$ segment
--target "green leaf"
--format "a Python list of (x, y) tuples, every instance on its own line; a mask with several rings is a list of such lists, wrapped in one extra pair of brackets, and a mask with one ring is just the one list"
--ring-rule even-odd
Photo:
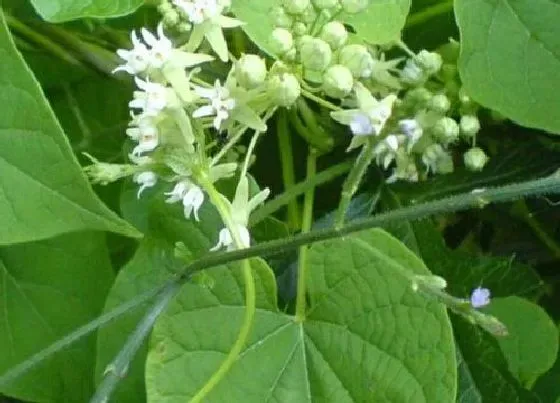
[(367, 9), (362, 12), (355, 14), (344, 14), (341, 19), (352, 26), (356, 31), (357, 36), (370, 43), (375, 44), (384, 44), (401, 39), (401, 32), (404, 26), (410, 8), (411, 0), (378, 0), (376, 1), (371, 1)]
[(499, 338), (498, 342), (508, 362), (510, 371), (523, 383), (530, 385), (541, 375), (550, 369), (554, 364), (558, 351), (558, 343), (559, 335), (555, 324), (541, 307), (524, 299), (514, 296), (505, 298), (495, 298), (485, 311), (495, 316), (507, 326), (509, 333), (509, 337)]
[[(364, 11), (355, 15), (343, 14), (338, 18), (354, 27), (358, 37), (373, 44), (384, 44), (399, 39), (410, 7), (410, 0), (378, 0), (371, 1), (369, 7)], [(232, 0), (232, 10), (236, 17), (246, 23), (242, 28), (256, 45), (263, 51), (270, 54), (274, 54), (270, 47), (269, 38), (275, 26), (273, 18), (272, 10), (282, 4), (281, 0), (256, 1), (252, 0)]]
[(496, 110), (522, 125), (560, 133), (560, 88), (560, 7), (557, 1), (543, 0), (455, 0), (457, 22), (460, 28), (462, 44), (460, 63), (460, 72), (467, 91), (472, 98), (483, 105)]
[[(395, 268), (426, 274), (428, 270), (411, 252), (382, 230), (372, 230), (355, 236), (314, 245), (309, 252), (309, 295), (311, 303), (304, 323), (297, 323), (294, 318), (275, 309), (261, 307), (257, 310), (252, 334), (246, 347), (230, 371), (205, 400), (209, 402), (228, 401), (261, 402), (265, 401), (302, 402), (431, 401), (452, 401), (456, 392), (455, 353), (448, 319), (443, 306), (414, 294), (408, 282), (395, 273)], [(194, 395), (213, 373), (224, 358), (235, 339), (244, 311), (243, 286), (224, 275), (215, 279), (220, 291), (187, 286), (158, 321), (154, 330), (146, 370), (148, 402), (184, 402)]]
[[(131, 187), (123, 192), (122, 203), (124, 214), (146, 232), (146, 237), (141, 243), (133, 259), (121, 269), (107, 299), (104, 311), (108, 312), (115, 307), (168, 280), (172, 273), (184, 266), (184, 262), (174, 259), (175, 242), (181, 241), (190, 255), (196, 258), (208, 253), (209, 249), (217, 242), (218, 232), (223, 225), (216, 211), (206, 202), (200, 210), (200, 223), (184, 218), (182, 206), (166, 204), (158, 191), (143, 196), (139, 204), (136, 198), (136, 190)], [(101, 378), (107, 366), (122, 347), (149, 306), (145, 305), (99, 331), (97, 343), (97, 380)], [(147, 348), (147, 344), (141, 348), (129, 368), (126, 377), (120, 384), (114, 399), (120, 403), (137, 403), (145, 401), (144, 371)], [(259, 260), (253, 260), (260, 304), (270, 310), (276, 306), (276, 292), (273, 274), (268, 266)], [(242, 283), (242, 275), (233, 267), (221, 266), (208, 271), (206, 276), (200, 278), (203, 283), (208, 277), (211, 283), (217, 283), (215, 279), (225, 276), (237, 283)], [(188, 287), (201, 287), (205, 285), (192, 285)]]
[(0, 16), (0, 101), (3, 106), (0, 111), (0, 181), (0, 245), (44, 239), (68, 232), (88, 229), (113, 231), (130, 236), (139, 236), (138, 232), (127, 223), (120, 219), (99, 201), (88, 184), (75, 158), (63, 133), (37, 83), (15, 48), (7, 30), (3, 16)]
[[(112, 283), (114, 276), (109, 260), (104, 238), (100, 233), (82, 232), (47, 240), (0, 248), (0, 373), (3, 373), (64, 336), (76, 328), (95, 318), (101, 311), (105, 297)], [(95, 359), (95, 337), (91, 335), (74, 344), (71, 348), (47, 360), (11, 384), (1, 386), (0, 393), (27, 401), (81, 403), (88, 400), (93, 391), (93, 379)]]
[(552, 402), (556, 403), (560, 402), (560, 354), (556, 357), (556, 361), (552, 369), (538, 379), (533, 389), (534, 392), (540, 397), (542, 402)]
[(83, 18), (103, 18), (120, 17), (132, 13), (141, 6), (144, 2), (143, 0), (31, 0), (31, 2), (40, 16), (50, 22), (56, 23)]

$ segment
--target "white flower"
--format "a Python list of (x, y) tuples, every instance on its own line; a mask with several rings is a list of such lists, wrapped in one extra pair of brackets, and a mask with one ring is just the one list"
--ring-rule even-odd
[(174, 48), (173, 44), (170, 39), (165, 36), (162, 23), (159, 23), (157, 29), (157, 37), (143, 27), (141, 31), (145, 43), (150, 46), (149, 55), (150, 67), (160, 69), (172, 56)]
[(198, 214), (198, 212), (204, 201), (204, 193), (200, 187), (187, 180), (182, 181), (177, 183), (171, 192), (164, 193), (169, 196), (166, 202), (169, 203), (174, 203), (182, 200), (184, 208), (184, 215), (189, 220), (192, 213), (196, 221), (200, 221)]
[(138, 142), (138, 145), (133, 149), (132, 154), (134, 156), (139, 156), (145, 152), (153, 151), (159, 145), (159, 132), (154, 122), (148, 117), (144, 117), (141, 115), (138, 117), (134, 117), (132, 124), (137, 126), (126, 129), (126, 134), (134, 140)]
[(199, 87), (194, 88), (198, 96), (210, 100), (210, 105), (205, 105), (194, 111), (193, 116), (195, 118), (210, 116), (215, 115), (213, 126), (218, 130), (219, 130), (223, 121), (228, 119), (230, 115), (230, 112), (236, 105), (235, 99), (231, 98), (229, 90), (225, 87), (221, 86), (220, 81), (216, 79), (214, 87), (211, 89)]
[(111, 72), (113, 73), (120, 71), (125, 71), (132, 75), (138, 74), (143, 72), (148, 68), (150, 61), (150, 53), (148, 49), (138, 38), (135, 31), (131, 31), (131, 40), (133, 44), (133, 49), (129, 50), (121, 49), (117, 49), (117, 55), (127, 63), (119, 66)]
[[(210, 249), (210, 251), (216, 251), (224, 247), (228, 250), (232, 250), (236, 249), (230, 232), (227, 228), (223, 228), (219, 234), (219, 238), (218, 242), (215, 246)], [(243, 249), (250, 246), (250, 234), (248, 230), (245, 226), (237, 224), (237, 229)]]
[(141, 91), (135, 91), (133, 100), (129, 102), (129, 107), (132, 108), (141, 109), (143, 114), (146, 116), (156, 116), (169, 105), (169, 93), (168, 88), (158, 83), (153, 83), (148, 80), (144, 81), (136, 77), (135, 78), (135, 82)]
[(188, 19), (193, 24), (200, 24), (221, 14), (223, 7), (219, 4), (218, 0), (173, 0), (173, 2), (180, 10), (184, 12)]
[(387, 169), (392, 162), (396, 157), (398, 149), (402, 139), (397, 135), (391, 134), (378, 144), (374, 150), (374, 154), (376, 155), (376, 161), (378, 165), (382, 165), (384, 169)]
[(374, 129), (369, 118), (365, 113), (357, 112), (352, 118), (349, 125), (351, 132), (355, 135), (368, 135), (372, 133)]
[(145, 189), (149, 187), (153, 187), (157, 182), (157, 176), (154, 172), (150, 171), (143, 171), (145, 172), (138, 173), (133, 176), (133, 181), (141, 186), (140, 187), (137, 194), (137, 198), (140, 198), (141, 194)]
[(418, 84), (422, 82), (425, 78), (424, 72), (420, 66), (412, 59), (408, 59), (400, 75), (401, 79), (405, 82), (411, 84)]
[(403, 119), (398, 122), (401, 130), (408, 138), (407, 150), (410, 151), (413, 147), (423, 135), (423, 130), (422, 128), (416, 119)]

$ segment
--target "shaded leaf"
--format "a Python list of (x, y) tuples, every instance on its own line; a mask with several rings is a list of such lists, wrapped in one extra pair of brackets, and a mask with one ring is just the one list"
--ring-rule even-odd
[(143, 0), (31, 0), (31, 2), (40, 16), (50, 22), (56, 23), (83, 18), (103, 18), (124, 16), (133, 12), (143, 4)]

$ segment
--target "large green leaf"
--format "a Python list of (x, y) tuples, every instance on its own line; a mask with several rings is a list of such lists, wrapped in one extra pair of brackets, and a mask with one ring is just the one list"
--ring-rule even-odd
[[(94, 319), (101, 311), (103, 303), (114, 277), (109, 260), (104, 238), (100, 233), (82, 232), (47, 240), (0, 248), (0, 374), (66, 335), (76, 328)], [(0, 393), (28, 401), (82, 403), (92, 395), (95, 358), (95, 339), (93, 335), (81, 340), (68, 349), (45, 361), (14, 383), (1, 386)]]
[[(253, 331), (247, 346), (230, 371), (205, 400), (209, 402), (241, 401), (248, 402), (369, 402), (373, 401), (414, 402), (452, 401), (456, 392), (456, 366), (454, 348), (448, 318), (443, 307), (414, 293), (407, 281), (395, 273), (395, 268), (426, 274), (427, 270), (420, 260), (383, 230), (373, 230), (341, 240), (331, 241), (312, 246), (309, 256), (309, 294), (311, 303), (304, 323), (297, 323), (293, 317), (269, 308), (257, 308)], [(225, 357), (235, 338), (244, 310), (242, 286), (225, 275), (216, 279), (217, 288), (208, 290), (188, 285), (158, 321), (154, 330), (147, 366), (147, 389), (149, 402), (187, 402), (207, 380)]]
[(0, 16), (0, 101), (2, 107), (0, 111), (0, 185), (0, 245), (37, 240), (68, 232), (89, 229), (114, 231), (127, 235), (137, 236), (138, 232), (128, 224), (120, 219), (99, 201), (86, 181), (65, 137), (37, 83), (15, 48), (7, 30), (3, 16)]
[(40, 16), (46, 20), (55, 23), (82, 18), (106, 18), (123, 16), (131, 13), (141, 6), (145, 0), (31, 0), (31, 2)]
[(556, 361), (552, 369), (542, 376), (538, 380), (533, 389), (536, 394), (540, 397), (542, 402), (549, 402), (560, 403), (560, 354), (556, 357)]
[[(339, 18), (350, 25), (355, 29), (357, 36), (373, 44), (384, 44), (400, 38), (400, 34), (405, 22), (410, 6), (410, 0), (378, 0), (370, 2), (369, 7), (364, 11), (353, 15), (341, 14)], [(273, 14), (271, 12), (274, 8), (282, 4), (282, 0), (263, 0), (259, 1), (249, 0), (232, 0), (232, 10), (238, 18), (246, 23), (243, 28), (252, 40), (258, 45), (260, 49), (272, 55), (269, 44), (269, 39), (274, 26)]]
[(460, 63), (461, 75), (469, 95), (482, 104), (498, 111), (522, 125), (544, 129), (556, 133), (560, 132), (560, 87), (560, 3), (556, 0), (456, 0), (456, 18), (460, 28), (462, 44)]
[[(136, 190), (128, 187), (123, 194), (122, 205), (125, 216), (145, 231), (146, 235), (132, 260), (120, 271), (107, 299), (105, 307), (105, 312), (166, 281), (174, 270), (184, 266), (184, 262), (174, 259), (174, 246), (177, 241), (181, 241), (194, 258), (204, 255), (217, 241), (218, 232), (222, 225), (217, 213), (207, 202), (200, 211), (201, 222), (186, 220), (180, 207), (166, 204), (158, 191), (146, 194), (139, 202), (136, 198)], [(97, 361), (97, 379), (101, 378), (106, 367), (122, 347), (148, 307), (147, 304), (110, 325), (100, 330), (98, 334)], [(126, 377), (119, 386), (114, 401), (121, 403), (137, 403), (145, 401), (144, 370), (147, 348), (145, 344), (129, 366)], [(259, 303), (268, 309), (276, 307), (276, 294), (273, 274), (268, 266), (259, 260), (254, 260), (253, 265), (258, 283)], [(226, 276), (237, 283), (242, 283), (242, 277), (235, 265), (228, 267), (223, 266), (207, 271), (209, 279)], [(195, 288), (201, 286), (188, 285)]]
[(532, 385), (537, 378), (549, 370), (554, 364), (558, 351), (558, 331), (555, 324), (544, 310), (539, 306), (529, 301), (515, 296), (494, 299), (487, 310), (502, 321), (508, 328), (509, 333), (508, 337), (498, 339), (499, 344), (508, 362), (510, 371), (524, 384)]

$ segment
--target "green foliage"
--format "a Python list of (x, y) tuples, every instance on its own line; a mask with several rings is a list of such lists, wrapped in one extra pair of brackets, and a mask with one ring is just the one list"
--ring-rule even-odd
[(477, 101), (484, 105), (494, 109), (522, 125), (544, 129), (554, 133), (560, 133), (560, 117), (556, 112), (560, 107), (559, 87), (560, 77), (560, 37), (558, 23), (560, 16), (560, 9), (557, 3), (546, 0), (455, 0), (456, 15), (461, 34), (462, 44), (460, 64), (461, 75), (468, 93)]
[[(114, 231), (126, 235), (138, 236), (138, 232), (104, 206), (95, 196), (80, 169), (64, 135), (37, 83), (15, 48), (2, 18), (0, 22), (0, 51), (2, 58), (0, 69), (0, 100), (4, 106), (0, 111), (0, 119), (2, 123), (0, 155), (0, 169), (2, 176), (0, 183), (0, 215), (2, 223), (0, 230), (0, 245), (43, 239), (72, 231), (91, 229)], [(49, 207), (37, 208), (38, 204)]]
[[(446, 314), (437, 303), (429, 302), (412, 291), (408, 280), (394, 276), (394, 266), (420, 274), (428, 274), (426, 267), (396, 240), (379, 230), (372, 230), (350, 238), (320, 244), (311, 248), (309, 259), (309, 296), (311, 303), (304, 323), (296, 323), (292, 317), (280, 312), (273, 306), (261, 304), (257, 312), (254, 330), (245, 350), (231, 371), (209, 396), (210, 401), (239, 400), (259, 402), (269, 399), (281, 401), (362, 401), (366, 400), (415, 401), (451, 400), (455, 394), (455, 359), (449, 323)], [(193, 396), (213, 372), (234, 340), (243, 312), (242, 286), (227, 272), (215, 276), (216, 288), (186, 287), (157, 323), (147, 366), (148, 401), (182, 401)]]
[(492, 303), (487, 310), (497, 317), (507, 325), (510, 333), (508, 337), (498, 339), (499, 344), (508, 362), (510, 371), (525, 385), (531, 385), (540, 376), (552, 367), (558, 353), (558, 343), (559, 335), (556, 326), (544, 310), (537, 305), (519, 297), (495, 298)]
[[(71, 331), (93, 319), (100, 313), (107, 293), (114, 279), (103, 235), (86, 232), (81, 232), (47, 240), (0, 248), (0, 294), (2, 298), (0, 313), (0, 372), (2, 373), (64, 336)], [(66, 351), (46, 361), (12, 384), (4, 385), (0, 388), (0, 393), (28, 401), (51, 402), (83, 402), (88, 400), (94, 391), (93, 374), (95, 362), (95, 337), (87, 337)]]
[(40, 16), (50, 22), (56, 23), (83, 18), (106, 18), (123, 16), (132, 12), (142, 5), (143, 0), (31, 0), (31, 2)]

